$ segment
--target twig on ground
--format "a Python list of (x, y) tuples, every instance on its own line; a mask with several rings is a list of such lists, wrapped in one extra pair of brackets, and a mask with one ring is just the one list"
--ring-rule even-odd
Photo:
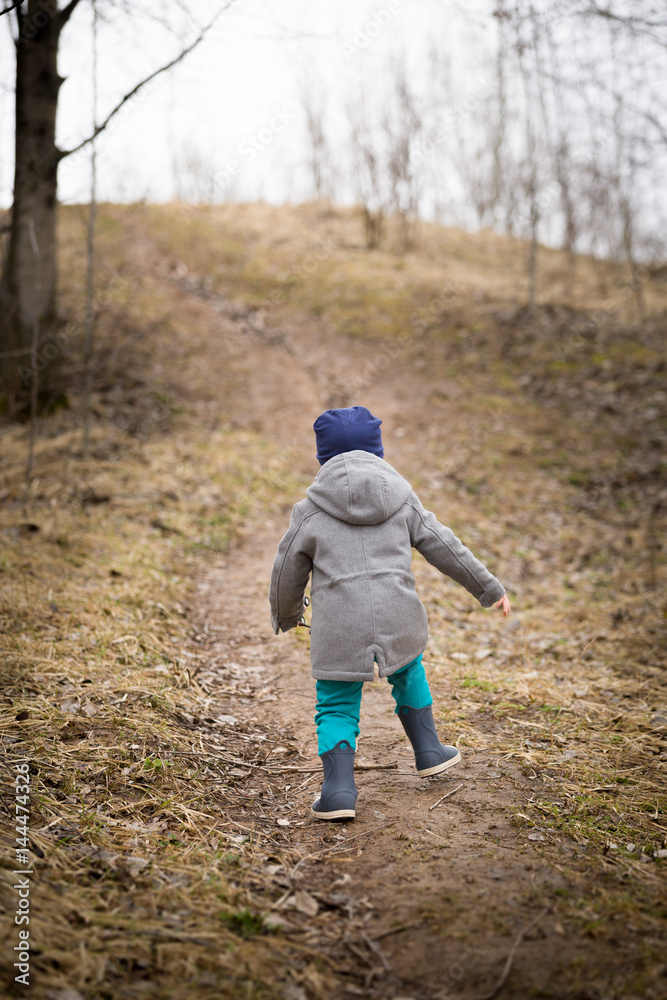
[(372, 940), (377, 941), (394, 934), (399, 933), (416, 926), (423, 924), (423, 919), (419, 919), (406, 923), (402, 924), (384, 931), (374, 936)]
[(318, 772), (315, 772), (303, 781), (294, 791), (294, 793), (304, 788), (308, 784), (314, 780), (317, 776)]
[(446, 846), (447, 845), (447, 841), (431, 830), (423, 826), (422, 831), (429, 834), (439, 840), (440, 843)]
[(381, 826), (375, 827), (349, 838), (345, 838), (344, 842), (314, 853), (305, 856), (297, 863), (289, 874), (289, 878), (293, 879), (296, 871), (305, 861), (315, 859), (333, 851), (345, 849), (350, 842), (364, 836), (383, 829), (388, 824), (382, 824)]
[(355, 764), (354, 770), (378, 770), (395, 769), (399, 766), (397, 762), (392, 762), (387, 764)]
[(439, 804), (452, 795), (462, 787), (463, 787), (463, 782), (448, 792), (444, 795), (432, 805), (429, 808), (429, 812), (436, 808)]
[(379, 945), (376, 940), (369, 938), (365, 932), (361, 931), (360, 933), (361, 937), (371, 952), (379, 958), (386, 973), (391, 971), (390, 966), (385, 957)]
[(545, 907), (535, 918), (518, 933), (508, 955), (502, 972), (494, 988), (489, 992), (485, 994), (476, 996), (471, 1000), (494, 1000), (504, 985), (509, 975), (515, 955), (520, 944), (527, 934), (537, 926), (542, 919), (549, 911), (549, 907)]
[(371, 962), (367, 956), (352, 942), (348, 938), (344, 938), (344, 943), (349, 949), (352, 953), (358, 959), (363, 963), (367, 965), (371, 965)]
[[(321, 773), (322, 769), (321, 765), (317, 767), (302, 768), (289, 766), (284, 768), (278, 769), (269, 773), (273, 774), (279, 774), (291, 772), (310, 773)], [(361, 764), (355, 763), (354, 770), (379, 770), (394, 769), (398, 767), (397, 762), (391, 762), (387, 764)]]

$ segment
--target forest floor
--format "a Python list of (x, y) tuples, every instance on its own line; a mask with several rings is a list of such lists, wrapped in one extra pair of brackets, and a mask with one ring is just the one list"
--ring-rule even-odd
[[(37, 444), (35, 484), (22, 494), (26, 429), (7, 427), (0, 527), (6, 543), (0, 583), (5, 650), (2, 732), (8, 761), (31, 760), (34, 868), (33, 996), (53, 1000), (135, 997), (380, 998), (658, 998), (665, 995), (665, 753), (667, 749), (664, 436), (665, 428), (664, 292), (647, 281), (639, 321), (634, 294), (601, 264), (582, 260), (566, 301), (564, 259), (544, 250), (542, 304), (532, 318), (522, 308), (521, 243), (424, 227), (414, 252), (368, 252), (358, 245), (353, 214), (316, 205), (282, 210), (259, 205), (203, 209), (106, 206), (101, 215), (102, 288), (92, 458), (84, 460), (72, 411), (49, 418)], [(506, 586), (513, 606), (509, 619), (485, 609), (415, 554), (414, 571), (429, 616), (430, 644), (425, 659), (440, 737), (461, 749), (462, 763), (441, 777), (419, 779), (385, 681), (365, 684), (357, 759), (357, 819), (349, 825), (321, 823), (309, 814), (320, 783), (307, 633), (271, 634), (267, 595), (272, 561), (291, 509), (317, 471), (312, 422), (324, 408), (360, 402), (382, 418), (386, 458)], [(64, 297), (76, 322), (82, 262), (76, 209), (63, 219)], [(2, 905), (12, 912), (13, 833), (3, 835)], [(1, 938), (3, 964), (15, 940), (11, 926)], [(4, 986), (18, 996), (9, 960)], [(75, 347), (64, 361), (77, 374)]]

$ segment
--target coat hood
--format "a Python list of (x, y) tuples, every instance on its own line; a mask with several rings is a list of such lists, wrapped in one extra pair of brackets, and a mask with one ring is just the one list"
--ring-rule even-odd
[(343, 453), (327, 461), (321, 468), (312, 484), (306, 491), (307, 497), (320, 508), (337, 519), (352, 524), (375, 525), (387, 520), (406, 502), (412, 491), (411, 485), (391, 466), (381, 458), (361, 450), (356, 450)]

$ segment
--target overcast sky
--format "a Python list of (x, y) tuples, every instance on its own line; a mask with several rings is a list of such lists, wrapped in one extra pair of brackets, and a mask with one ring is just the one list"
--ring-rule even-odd
[[(479, 61), (468, 46), (494, 28), (487, 0), (465, 5), (468, 23), (461, 32), (460, 5), (442, 0), (239, 0), (222, 16), (203, 43), (180, 66), (154, 82), (146, 93), (138, 95), (99, 142), (99, 198), (125, 201), (142, 197), (166, 201), (174, 196), (185, 158), (198, 158), (218, 176), (219, 198), (223, 199), (225, 182), (234, 181), (229, 193), (242, 199), (299, 200), (312, 194), (306, 169), (304, 88), (318, 88), (331, 105), (360, 80), (370, 89), (380, 86), (379, 75), (391, 52), (406, 51), (416, 67), (434, 43), (451, 59), (458, 51), (471, 72), (459, 74), (462, 95), (474, 91), (479, 77)], [(193, 24), (176, 2), (148, 2), (143, 8), (162, 10), (174, 28), (167, 30), (145, 14), (129, 15), (99, 0), (99, 118), (138, 80), (176, 53), (185, 40), (195, 36)], [(82, 2), (63, 35), (59, 69), (66, 80), (61, 92), (58, 125), (58, 144), (69, 149), (88, 133), (92, 121), (91, 4)], [(0, 201), (5, 207), (11, 201), (13, 142), (12, 47), (5, 17), (0, 25), (0, 61), (3, 89), (0, 98)], [(67, 202), (88, 200), (89, 151), (60, 166), (60, 199)], [(187, 5), (200, 25), (210, 20), (219, 5), (209, 0), (196, 0)]]

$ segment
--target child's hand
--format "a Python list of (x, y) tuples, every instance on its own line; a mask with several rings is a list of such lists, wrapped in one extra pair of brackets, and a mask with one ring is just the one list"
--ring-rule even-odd
[(500, 600), (494, 604), (494, 607), (502, 608), (504, 616), (507, 616), (510, 612), (510, 603), (508, 598), (505, 593)]

